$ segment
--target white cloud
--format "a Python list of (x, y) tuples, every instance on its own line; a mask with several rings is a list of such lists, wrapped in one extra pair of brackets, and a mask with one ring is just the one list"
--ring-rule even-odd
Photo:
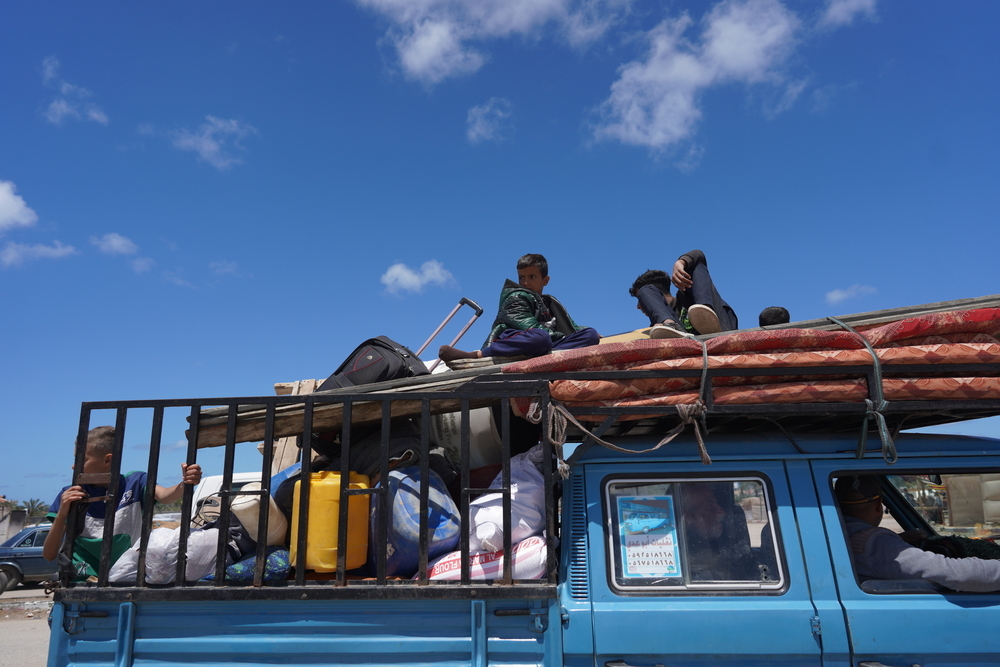
[(28, 227), (34, 225), (38, 218), (37, 214), (28, 206), (22, 197), (16, 194), (16, 187), (13, 182), (0, 180), (0, 237), (8, 230), (18, 227)]
[(155, 266), (156, 262), (152, 258), (144, 257), (140, 257), (132, 260), (131, 265), (135, 274), (140, 274), (151, 270)]
[(208, 115), (205, 122), (195, 131), (184, 129), (173, 132), (172, 143), (175, 148), (196, 152), (199, 158), (220, 170), (224, 170), (235, 164), (242, 164), (242, 159), (235, 154), (245, 151), (240, 140), (258, 131), (254, 127), (235, 119), (221, 119)]
[(215, 273), (220, 275), (227, 274), (236, 274), (238, 271), (238, 264), (234, 261), (223, 260), (221, 261), (211, 262), (209, 265), (210, 269)]
[(165, 271), (163, 274), (163, 278), (168, 282), (177, 286), (192, 289), (197, 289), (196, 286), (185, 279), (183, 270), (178, 269), (171, 271)]
[(488, 57), (472, 44), (486, 40), (516, 36), (531, 37), (549, 23), (556, 24), (570, 45), (580, 46), (598, 39), (627, 11), (632, 0), (355, 0), (358, 4), (371, 9), (388, 18), (392, 25), (386, 36), (396, 50), (403, 70), (407, 76), (425, 83), (436, 83), (448, 78), (477, 71), (486, 61)]
[(68, 117), (73, 118), (79, 118), (80, 114), (74, 105), (72, 105), (64, 99), (59, 98), (52, 101), (46, 110), (45, 115), (46, 119), (52, 124), (59, 125)]
[(434, 259), (424, 263), (418, 272), (401, 263), (394, 264), (382, 275), (380, 280), (386, 287), (387, 291), (394, 294), (401, 291), (416, 292), (421, 292), (426, 284), (442, 286), (455, 282), (452, 274), (444, 268), (443, 264)]
[(47, 85), (54, 84), (58, 84), (58, 76), (59, 60), (54, 56), (49, 56), (44, 59), (42, 64), (43, 84)]
[(876, 16), (876, 0), (827, 0), (826, 8), (817, 25), (822, 28), (834, 28), (852, 24), (856, 17), (863, 15), (870, 20), (874, 20)]
[(512, 114), (512, 103), (505, 98), (499, 98), (493, 97), (486, 104), (470, 108), (467, 115), (467, 140), (474, 145), (487, 141), (500, 142), (510, 137), (513, 132), (513, 127), (510, 121)]
[(109, 123), (108, 116), (99, 108), (95, 106), (91, 106), (87, 108), (87, 119), (106, 125)]
[(68, 83), (59, 77), (59, 70), (60, 64), (56, 56), (48, 56), (43, 60), (42, 67), (43, 85), (57, 89), (58, 94), (49, 104), (44, 114), (46, 119), (52, 124), (61, 125), (66, 119), (79, 119), (83, 118), (108, 126), (109, 119), (106, 113), (95, 103), (88, 100), (94, 95), (88, 89)]
[(791, 108), (809, 83), (807, 79), (803, 79), (789, 82), (776, 98), (764, 104), (764, 114), (769, 118), (773, 118)]
[(835, 289), (826, 293), (825, 298), (828, 305), (835, 305), (846, 300), (877, 293), (876, 288), (866, 285), (857, 284), (845, 289)]
[[(684, 36), (694, 23), (687, 14), (663, 21), (646, 35), (649, 47), (644, 60), (631, 62), (619, 68), (619, 78), (611, 85), (611, 95), (599, 108), (602, 120), (593, 131), (596, 140), (615, 140), (660, 151), (673, 147), (693, 134), (702, 114), (699, 104), (701, 94), (710, 87), (729, 83), (786, 85), (786, 97), (793, 101), (805, 86), (788, 85), (781, 68), (796, 44), (800, 20), (776, 0), (723, 0), (703, 18), (700, 38), (693, 43)], [(775, 109), (787, 108), (790, 102)]]
[(50, 247), (42, 244), (30, 245), (8, 242), (0, 252), (0, 267), (6, 269), (36, 259), (56, 259), (72, 255), (78, 252), (74, 247), (65, 245), (58, 241), (54, 241)]
[(101, 237), (91, 237), (90, 242), (98, 248), (102, 253), (113, 255), (132, 255), (137, 253), (139, 249), (137, 245), (128, 238), (116, 233), (108, 233)]

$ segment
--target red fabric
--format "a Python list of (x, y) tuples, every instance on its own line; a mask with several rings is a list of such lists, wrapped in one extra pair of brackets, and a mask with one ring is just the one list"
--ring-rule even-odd
[(961, 333), (983, 333), (995, 336), (1000, 333), (1000, 309), (991, 308), (965, 311), (952, 311), (930, 314), (896, 321), (867, 331), (862, 334), (873, 347), (882, 347), (891, 342), (921, 336), (941, 335)]
[[(746, 331), (718, 337), (707, 341), (709, 369), (739, 368), (824, 367), (872, 364), (870, 354), (859, 338), (863, 335), (873, 346), (883, 366), (883, 389), (886, 400), (957, 399), (1000, 398), (1000, 378), (899, 377), (891, 371), (896, 364), (989, 363), (1000, 365), (1000, 308), (930, 314), (877, 326), (861, 334), (808, 330)], [(504, 366), (503, 373), (585, 370), (701, 370), (704, 363), (700, 343), (686, 339), (631, 341), (565, 351)], [(757, 376), (720, 376), (713, 379), (713, 400), (717, 405), (738, 404), (862, 401), (868, 394), (865, 379), (840, 375)], [(670, 406), (697, 400), (700, 376), (688, 378), (654, 378), (611, 380), (555, 380), (549, 384), (552, 397), (572, 407)], [(526, 410), (530, 401), (515, 401), (518, 411)]]

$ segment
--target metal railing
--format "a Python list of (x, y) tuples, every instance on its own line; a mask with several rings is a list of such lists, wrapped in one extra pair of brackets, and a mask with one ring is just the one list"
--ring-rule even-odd
[[(108, 484), (107, 495), (96, 500), (105, 502), (104, 538), (96, 583), (71, 584), (71, 573), (64, 567), (61, 599), (301, 599), (415, 597), (553, 597), (557, 574), (555, 484), (546, 483), (544, 514), (548, 547), (546, 576), (538, 580), (514, 580), (511, 535), (511, 398), (529, 397), (547, 401), (547, 383), (531, 382), (508, 388), (501, 396), (486, 397), (478, 388), (440, 392), (318, 394), (240, 398), (91, 402), (82, 404), (77, 443), (85, 443), (94, 411), (116, 411), (114, 453), (110, 476), (75, 473), (73, 484)], [(271, 494), (271, 463), (274, 453), (276, 415), (284, 409), (301, 407), (301, 434), (313, 434), (315, 412), (332, 408), (340, 410), (340, 490), (336, 572), (321, 578), (306, 570), (310, 510), (310, 465), (300, 466), (294, 575), (283, 581), (265, 581), (266, 538), (269, 528), (269, 503), (261, 502), (254, 538), (256, 545), (253, 581), (239, 584), (226, 581), (228, 528), (237, 520), (229, 506), (234, 495), (257, 494), (264, 498)], [(187, 549), (191, 533), (193, 486), (184, 485), (174, 583), (163, 585), (146, 584), (147, 555), (163, 439), (164, 411), (171, 408), (189, 409), (186, 463), (198, 463), (200, 432), (207, 415), (224, 413), (226, 433), (214, 581), (185, 581)], [(458, 504), (460, 515), (461, 578), (457, 582), (428, 579), (429, 454), (432, 447), (431, 417), (445, 401), (461, 414)], [(393, 407), (401, 403), (419, 419), (419, 567), (412, 581), (386, 575), (388, 521), (391, 517), (388, 481), (390, 442), (400, 422)], [(133, 581), (110, 583), (116, 501), (120, 497), (121, 459), (129, 422), (130, 414), (153, 410), (137, 572)], [(502, 498), (504, 567), (495, 580), (475, 579), (470, 566), (470, 500), (482, 493), (498, 493)], [(487, 402), (500, 404), (501, 468), (499, 488), (473, 487), (470, 472), (470, 410)], [(361, 404), (370, 416), (374, 406), (380, 407), (379, 485), (355, 490), (348, 485), (358, 420), (352, 418)], [(260, 491), (233, 490), (238, 421), (248, 410), (264, 413)], [(378, 511), (369, 540), (375, 542), (374, 562), (368, 564), (372, 577), (351, 577), (347, 568), (349, 499), (354, 496), (367, 496)], [(72, 514), (85, 511), (79, 502), (71, 511), (69, 533), (62, 552), (68, 559), (80, 525)], [(545, 436), (541, 472), (545, 480), (553, 480), (552, 445)], [(312, 461), (312, 437), (301, 437), (301, 461)], [(75, 471), (83, 471), (84, 447), (77, 447)]]

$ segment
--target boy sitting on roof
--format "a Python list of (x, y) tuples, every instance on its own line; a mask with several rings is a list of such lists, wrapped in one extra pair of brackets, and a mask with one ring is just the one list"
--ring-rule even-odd
[[(739, 329), (738, 320), (735, 312), (722, 298), (714, 284), (708, 270), (706, 257), (701, 250), (693, 250), (684, 254), (675, 262), (671, 277), (661, 270), (648, 270), (637, 278), (628, 292), (638, 299), (637, 308), (649, 317), (651, 326), (650, 337), (656, 339), (686, 337), (691, 338), (693, 333), (706, 334)], [(671, 281), (679, 290), (675, 298), (670, 292)]]
[(490, 333), (482, 349), (465, 352), (447, 345), (440, 346), (439, 357), (447, 363), (454, 360), (490, 357), (533, 357), (545, 355), (554, 350), (573, 349), (598, 344), (600, 336), (593, 328), (577, 326), (557, 298), (542, 293), (549, 280), (547, 260), (541, 254), (526, 254), (517, 261), (518, 284), (508, 279), (502, 288), (498, 313)]

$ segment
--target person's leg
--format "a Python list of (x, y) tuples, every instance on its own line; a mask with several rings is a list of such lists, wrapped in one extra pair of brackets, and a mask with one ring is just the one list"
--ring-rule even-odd
[(530, 329), (526, 330), (508, 329), (501, 334), (493, 343), (481, 349), (482, 357), (492, 356), (499, 357), (524, 356), (531, 357), (542, 356), (550, 353), (552, 349), (552, 342), (548, 332), (542, 329)]
[(596, 330), (590, 327), (586, 327), (568, 335), (551, 345), (553, 350), (560, 350), (575, 349), (599, 344), (600, 337)]
[(654, 325), (668, 321), (679, 322), (677, 315), (673, 308), (666, 303), (662, 291), (654, 285), (649, 284), (642, 287), (638, 290), (637, 295), (640, 309), (646, 316), (650, 318), (650, 325)]
[[(691, 273), (692, 285), (688, 290), (677, 293), (678, 305), (687, 308), (689, 321), (699, 333), (713, 333), (719, 331), (726, 331), (738, 328), (734, 313), (728, 306), (715, 287), (708, 269), (704, 264), (698, 264)], [(710, 312), (699, 306), (707, 306)]]
[(637, 293), (637, 298), (639, 302), (639, 309), (650, 318), (651, 329), (649, 333), (651, 339), (665, 339), (683, 337), (692, 337), (685, 330), (679, 319), (678, 313), (671, 305), (667, 304), (661, 290), (654, 285), (644, 285)]

